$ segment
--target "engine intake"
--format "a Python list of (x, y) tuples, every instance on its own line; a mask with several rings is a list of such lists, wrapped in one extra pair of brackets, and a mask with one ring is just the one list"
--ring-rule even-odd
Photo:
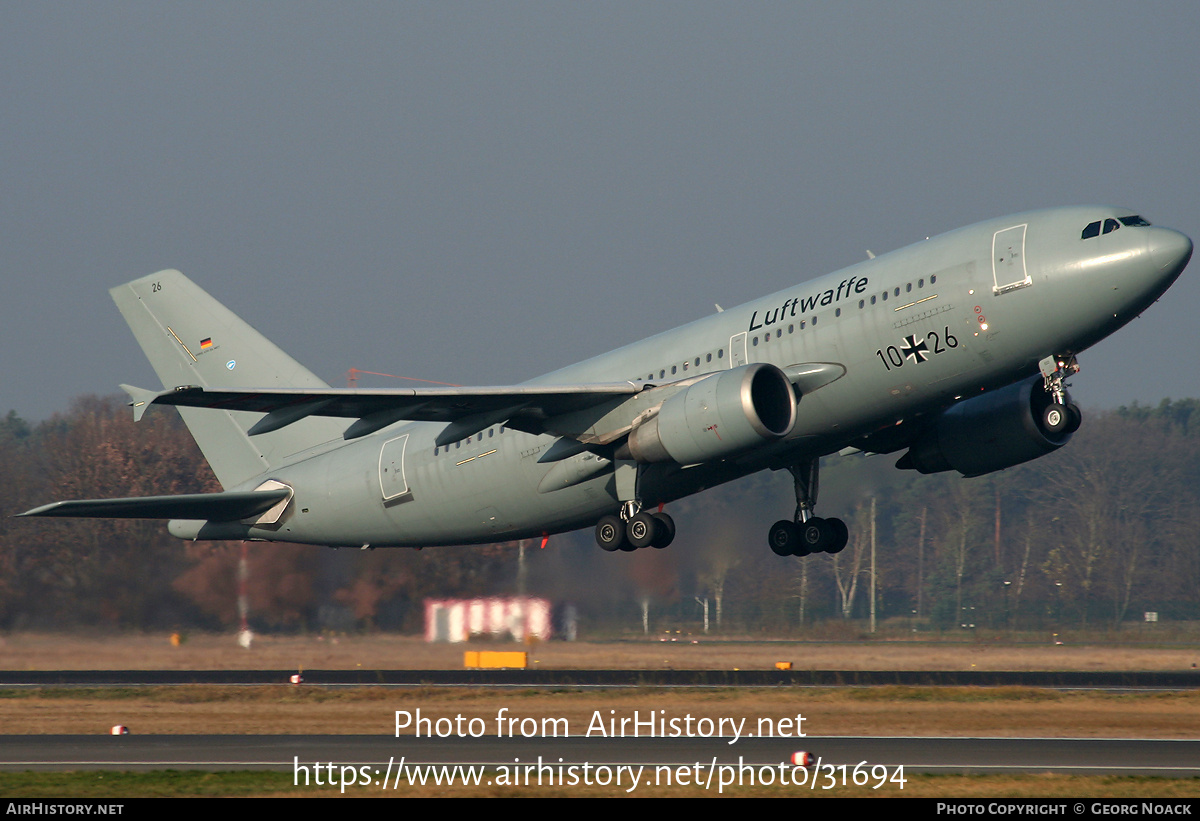
[(954, 469), (967, 477), (978, 476), (1025, 462), (1052, 452), (1071, 439), (1070, 432), (1048, 433), (1042, 425), (1043, 411), (1054, 401), (1037, 376), (961, 402), (944, 411), (896, 464), (898, 468), (915, 470), (928, 474)]
[(695, 464), (719, 459), (786, 436), (795, 424), (797, 398), (790, 382), (782, 370), (770, 364), (756, 363), (728, 370), (705, 378), (665, 400), (657, 414), (635, 428), (629, 435), (628, 448), (633, 458), (640, 462), (676, 462), (680, 464)]

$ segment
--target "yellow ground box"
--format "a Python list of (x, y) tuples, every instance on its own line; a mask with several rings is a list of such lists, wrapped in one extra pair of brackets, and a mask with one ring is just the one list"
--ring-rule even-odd
[(780, 670), (791, 670), (793, 666), (792, 662), (776, 662), (775, 667)]
[(465, 651), (464, 656), (464, 664), (466, 668), (516, 668), (523, 669), (527, 667), (527, 653), (522, 651)]

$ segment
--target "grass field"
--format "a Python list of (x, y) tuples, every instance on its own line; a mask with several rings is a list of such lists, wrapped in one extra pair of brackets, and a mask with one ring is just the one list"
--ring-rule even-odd
[(1200, 643), (1180, 642), (1174, 645), (1120, 644), (1115, 642), (1055, 644), (1053, 636), (1038, 636), (1024, 642), (878, 640), (838, 642), (806, 642), (779, 640), (710, 640), (701, 636), (673, 633), (655, 637), (603, 642), (550, 642), (522, 647), (514, 644), (432, 644), (411, 636), (268, 636), (256, 638), (249, 650), (240, 648), (232, 635), (197, 634), (185, 637), (180, 646), (173, 646), (166, 634), (82, 637), (47, 634), (13, 634), (0, 637), (0, 670), (113, 669), (461, 669), (465, 649), (528, 649), (531, 666), (556, 669), (771, 669), (777, 661), (791, 661), (797, 669), (840, 670), (953, 670), (1080, 671), (1192, 670), (1200, 663)]

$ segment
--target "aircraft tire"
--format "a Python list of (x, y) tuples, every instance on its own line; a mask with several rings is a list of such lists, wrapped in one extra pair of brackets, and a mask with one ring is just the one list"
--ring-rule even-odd
[(800, 543), (805, 553), (798, 553), (794, 555), (805, 555), (815, 552), (824, 552), (833, 542), (833, 532), (828, 522), (824, 518), (814, 517), (800, 525)]
[(1072, 403), (1066, 406), (1069, 419), (1068, 424), (1066, 429), (1068, 433), (1074, 433), (1080, 428), (1082, 421), (1082, 413), (1078, 406)]
[(661, 549), (667, 547), (672, 543), (676, 533), (676, 527), (672, 517), (666, 513), (660, 512), (652, 514), (659, 526), (657, 529), (655, 537), (651, 544), (655, 549)]
[(1042, 415), (1042, 429), (1048, 435), (1053, 436), (1067, 432), (1071, 417), (1067, 406), (1055, 402), (1046, 407)]
[(623, 544), (627, 544), (625, 523), (617, 516), (611, 515), (605, 515), (599, 520), (595, 529), (595, 538), (600, 547), (606, 551), (613, 552), (621, 549)]
[(659, 528), (658, 522), (650, 513), (641, 512), (631, 518), (626, 524), (626, 537), (628, 541), (635, 549), (639, 549), (650, 546), (656, 539)]
[(846, 546), (848, 542), (848, 528), (844, 521), (838, 518), (827, 519), (833, 538), (829, 545), (824, 551), (829, 554), (836, 554), (842, 551)]
[(800, 534), (797, 525), (793, 522), (786, 520), (779, 520), (771, 527), (768, 534), (768, 541), (771, 549), (776, 555), (785, 557), (795, 555), (797, 550), (800, 546)]

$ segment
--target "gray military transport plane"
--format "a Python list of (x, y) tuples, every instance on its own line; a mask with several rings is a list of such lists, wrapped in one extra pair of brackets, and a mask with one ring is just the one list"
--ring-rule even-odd
[(595, 538), (606, 551), (667, 546), (676, 531), (662, 504), (765, 468), (791, 471), (797, 509), (770, 528), (768, 542), (779, 556), (841, 551), (848, 539), (841, 519), (815, 517), (819, 457), (843, 451), (902, 454), (897, 468), (978, 476), (1035, 458), (1063, 446), (1082, 421), (1063, 384), (1078, 369), (1076, 355), (1126, 324), (1160, 297), (1184, 269), (1193, 250), (1190, 238), (1115, 207), (1072, 207), (1032, 212), (981, 223), (938, 236), (514, 386), (344, 390), (331, 388), (175, 270), (161, 271), (110, 291), (165, 387), (161, 392), (124, 386), (138, 419), (150, 404), (176, 405), (223, 487), (222, 493), (57, 502), (21, 515), (168, 518), (170, 533), (184, 539), (272, 540), (338, 546), (423, 546), (490, 542), (540, 536), (595, 525)]

